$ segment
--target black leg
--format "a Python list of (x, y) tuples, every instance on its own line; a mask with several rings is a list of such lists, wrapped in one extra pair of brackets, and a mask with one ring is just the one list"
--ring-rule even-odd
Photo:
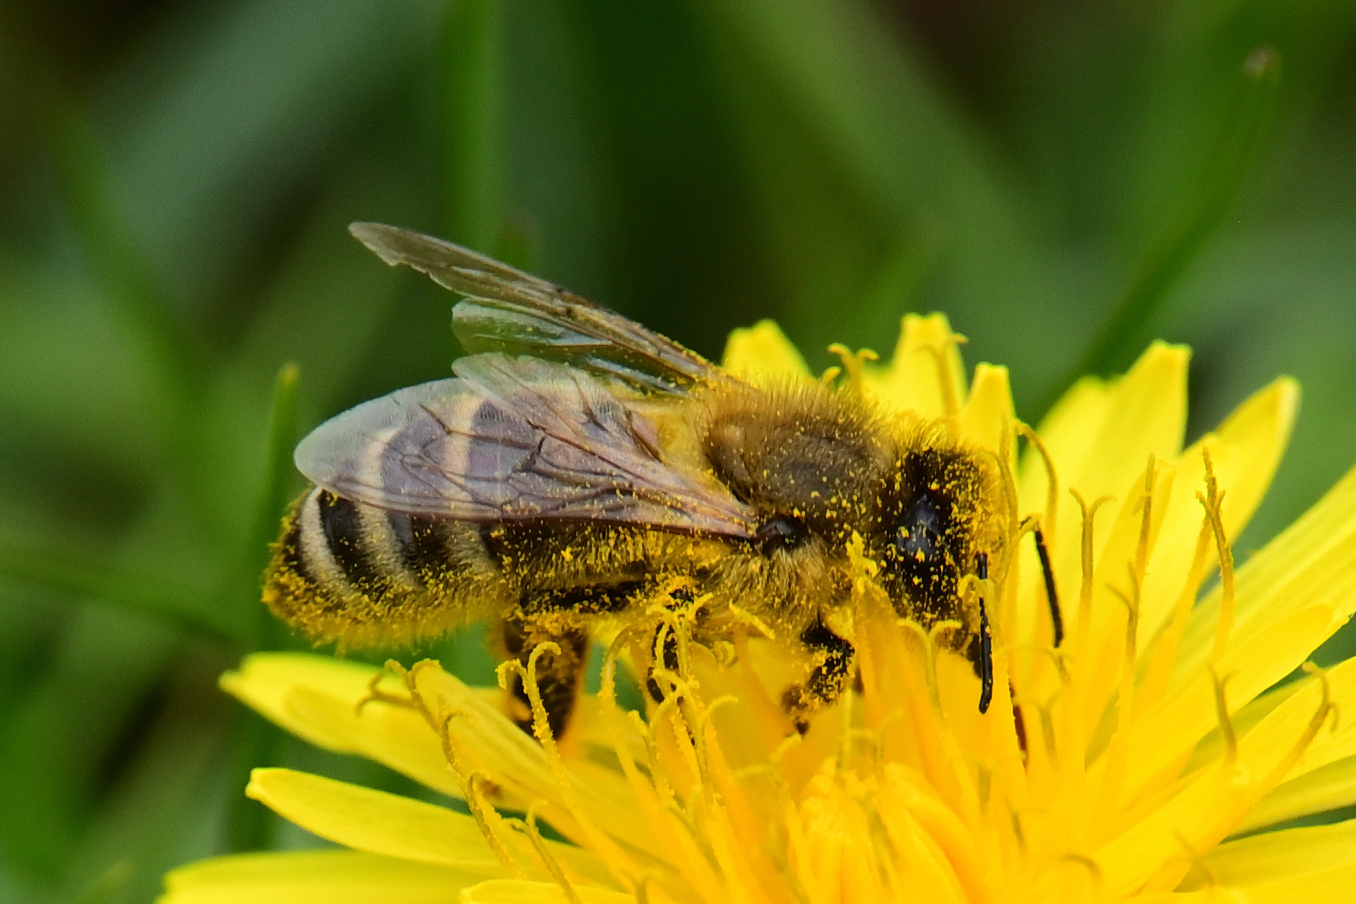
[(559, 653), (547, 649), (537, 656), (535, 667), (537, 690), (546, 714), (546, 720), (553, 737), (560, 738), (567, 728), (582, 682), (587, 662), (589, 639), (587, 632), (577, 627), (550, 629), (540, 621), (513, 616), (504, 623), (504, 647), (522, 666), (522, 675), (514, 674), (510, 684), (510, 692), (516, 704), (515, 721), (527, 734), (534, 734), (534, 720), (529, 692), (524, 679), (534, 651), (542, 643), (553, 642), (559, 647)]
[[(982, 594), (978, 600), (980, 618), (979, 635), (978, 670), (981, 683), (981, 691), (978, 708), (981, 713), (986, 712), (992, 700), (993, 688), (992, 640), (990, 626), (984, 600)], [(987, 554), (982, 553), (977, 556), (976, 569), (976, 577), (982, 580), (987, 580)]]
[(847, 687), (855, 652), (851, 644), (831, 631), (818, 619), (802, 633), (800, 640), (817, 659), (817, 663), (806, 682), (789, 688), (783, 696), (783, 707), (794, 721), (797, 731), (803, 734), (808, 730), (810, 715), (823, 704), (835, 702)]
[[(663, 669), (676, 673), (680, 667), (678, 640), (672, 623), (666, 620), (662, 620), (656, 628), (648, 649), (649, 654), (652, 658), (649, 675), (646, 680), (646, 689), (651, 699), (658, 703), (662, 703), (666, 696), (665, 690), (655, 678), (653, 674), (654, 670), (662, 664)], [(692, 605), (695, 597), (687, 587), (679, 587), (669, 591), (667, 595), (670, 601), (667, 607), (670, 611), (680, 611)], [(658, 650), (662, 637), (662, 650)]]
[(1033, 535), (1044, 578), (1044, 583), (1053, 626), (1054, 645), (1057, 649), (1062, 643), (1064, 633), (1061, 611), (1058, 599), (1054, 577), (1047, 547), (1040, 526), (1033, 527)]
[[(662, 634), (662, 650), (657, 658), (661, 658), (663, 668), (671, 672), (675, 672), (679, 669), (678, 642), (671, 625), (666, 622), (661, 622), (656, 631), (650, 646), (651, 655), (654, 655), (660, 644)], [(652, 699), (657, 703), (661, 703), (667, 695), (653, 675), (654, 668), (652, 664), (651, 672), (646, 681), (646, 689)]]
[[(636, 579), (610, 583), (524, 591), (517, 612), (503, 621), (503, 654), (519, 661), (525, 673), (535, 647), (546, 642), (555, 642), (561, 652), (544, 652), (537, 657), (536, 672), (538, 689), (552, 734), (558, 738), (565, 730), (581, 687), (588, 657), (589, 636), (585, 626), (589, 617), (625, 610), (637, 596), (648, 592), (651, 584), (647, 579)], [(530, 697), (521, 677), (515, 676), (510, 686), (518, 723), (528, 734), (534, 734)]]

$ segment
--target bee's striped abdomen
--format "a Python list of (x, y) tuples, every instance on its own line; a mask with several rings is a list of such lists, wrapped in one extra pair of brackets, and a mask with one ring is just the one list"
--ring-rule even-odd
[(353, 502), (321, 488), (313, 488), (299, 500), (287, 517), (266, 576), (263, 599), (278, 617), (319, 642), (337, 642), (341, 647), (412, 643), (440, 635), (499, 607), (493, 585), (498, 566), (487, 553), (474, 526), (386, 510)]

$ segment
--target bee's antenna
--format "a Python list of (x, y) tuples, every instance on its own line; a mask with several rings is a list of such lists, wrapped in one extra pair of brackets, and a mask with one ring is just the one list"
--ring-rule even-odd
[[(989, 621), (982, 594), (978, 597), (980, 618), (979, 635), (979, 666), (981, 685), (979, 708), (980, 713), (986, 712), (992, 700), (994, 683), (993, 678), (992, 641)], [(988, 579), (988, 558), (986, 553), (978, 553), (976, 564), (976, 576), (981, 582)]]
[(1064, 630), (1055, 582), (1047, 546), (1040, 525), (1033, 526), (1033, 534), (1039, 560), (1041, 565), (1046, 593), (1052, 621), (1054, 641), (1054, 647), (1058, 648), (1062, 642), (1064, 634)]

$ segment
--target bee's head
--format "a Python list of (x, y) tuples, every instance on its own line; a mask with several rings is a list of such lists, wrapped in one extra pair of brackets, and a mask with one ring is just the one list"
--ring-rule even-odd
[(882, 582), (898, 613), (928, 627), (940, 620), (955, 619), (970, 627), (958, 595), (962, 577), (973, 572), (979, 556), (995, 556), (1000, 537), (995, 503), (1002, 498), (990, 461), (977, 452), (938, 446), (909, 447), (900, 455), (880, 502), (877, 527), (870, 545), (873, 555), (881, 565)]

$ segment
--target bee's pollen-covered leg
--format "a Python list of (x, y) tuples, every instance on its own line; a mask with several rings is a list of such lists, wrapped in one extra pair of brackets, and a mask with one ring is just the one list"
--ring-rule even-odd
[(783, 707), (792, 719), (797, 731), (802, 734), (808, 730), (811, 716), (820, 706), (835, 702), (847, 688), (855, 652), (851, 643), (835, 634), (817, 620), (802, 633), (800, 640), (818, 661), (805, 683), (794, 685), (783, 694)]
[[(582, 628), (546, 624), (535, 620), (512, 617), (504, 622), (503, 639), (506, 651), (521, 664), (522, 672), (512, 674), (510, 686), (512, 717), (527, 734), (535, 734), (532, 700), (523, 676), (533, 673), (548, 726), (553, 737), (560, 738), (566, 729), (582, 686), (588, 658), (589, 636)], [(548, 648), (536, 654), (533, 665), (533, 655), (538, 646), (548, 642), (554, 643), (558, 650)]]
[(678, 642), (670, 626), (662, 621), (654, 635), (650, 645), (651, 654), (657, 651), (662, 643), (662, 650), (651, 665), (650, 672), (646, 679), (646, 689), (651, 699), (660, 704), (668, 694), (653, 673), (660, 668), (675, 673), (680, 669)]

